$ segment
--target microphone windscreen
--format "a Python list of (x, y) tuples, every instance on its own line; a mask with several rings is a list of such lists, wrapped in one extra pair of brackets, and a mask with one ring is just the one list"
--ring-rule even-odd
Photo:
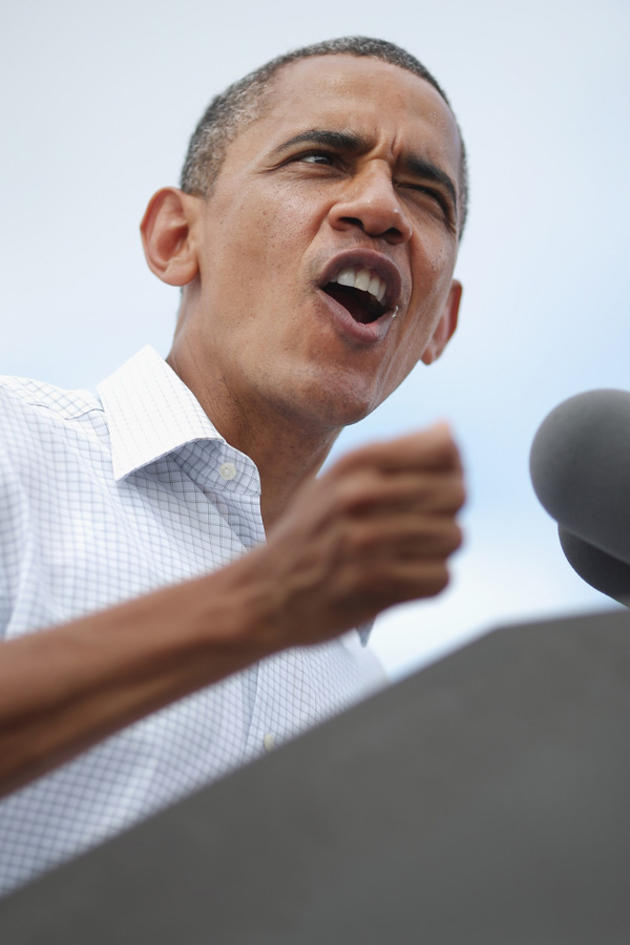
[(558, 533), (562, 549), (569, 563), (581, 578), (594, 588), (626, 606), (630, 606), (630, 565), (602, 551), (559, 526)]
[(630, 393), (619, 390), (594, 390), (574, 396), (556, 407), (542, 423), (533, 441), (530, 457), (530, 469), (534, 489), (543, 506), (566, 531), (612, 556), (630, 564)]

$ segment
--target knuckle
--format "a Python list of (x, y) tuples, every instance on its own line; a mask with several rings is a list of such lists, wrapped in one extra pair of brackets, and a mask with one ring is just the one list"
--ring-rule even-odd
[(436, 596), (444, 590), (449, 584), (450, 576), (447, 566), (444, 561), (432, 561), (431, 563), (427, 563), (417, 571), (415, 585), (415, 595), (420, 598)]
[(349, 540), (348, 544), (350, 553), (360, 559), (364, 559), (372, 554), (379, 546), (381, 542), (381, 536), (379, 530), (371, 526), (367, 523), (355, 523), (348, 533)]
[(467, 500), (467, 493), (465, 485), (461, 479), (456, 486), (454, 499), (455, 503), (455, 509), (458, 510), (463, 507)]
[(434, 568), (429, 579), (429, 585), (431, 589), (431, 593), (435, 595), (441, 593), (448, 585), (450, 581), (450, 575), (448, 569), (445, 564), (443, 564)]
[(450, 527), (449, 542), (450, 551), (453, 552), (459, 549), (463, 543), (463, 532), (460, 526), (456, 522), (452, 522)]
[(346, 475), (339, 478), (328, 487), (328, 498), (333, 514), (338, 517), (345, 517), (356, 507), (357, 497), (361, 490), (360, 483), (357, 476)]
[(461, 529), (454, 519), (445, 518), (432, 525), (431, 530), (427, 533), (428, 549), (429, 553), (433, 553), (438, 558), (442, 556), (447, 557), (461, 547), (463, 540), (463, 534)]
[(463, 480), (459, 478), (449, 480), (443, 491), (442, 498), (444, 510), (450, 512), (455, 513), (459, 511), (465, 503), (466, 499), (466, 492)]

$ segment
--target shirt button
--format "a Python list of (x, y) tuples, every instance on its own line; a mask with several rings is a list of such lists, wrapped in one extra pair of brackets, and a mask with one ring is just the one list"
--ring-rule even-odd
[(264, 735), (263, 742), (264, 747), (266, 751), (271, 751), (275, 746), (275, 739), (272, 733), (268, 733)]
[(234, 479), (236, 475), (236, 468), (233, 462), (224, 462), (219, 468), (219, 472), (222, 478), (227, 481)]

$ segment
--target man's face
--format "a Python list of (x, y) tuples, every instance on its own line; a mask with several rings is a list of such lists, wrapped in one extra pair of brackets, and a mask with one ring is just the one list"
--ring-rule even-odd
[(200, 201), (200, 214), (193, 230), (199, 270), (192, 308), (182, 326), (207, 370), (225, 393), (252, 410), (275, 411), (306, 428), (336, 430), (367, 415), (396, 388), (418, 361), (436, 358), (455, 326), (460, 287), (451, 283), (457, 248), (457, 196), (460, 161), (459, 139), (452, 113), (433, 87), (410, 72), (375, 59), (336, 55), (305, 59), (280, 70), (259, 118), (241, 131), (230, 145), (210, 198)]

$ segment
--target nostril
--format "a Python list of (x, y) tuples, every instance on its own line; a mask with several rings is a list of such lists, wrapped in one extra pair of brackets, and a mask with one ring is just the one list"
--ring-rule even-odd
[(390, 242), (396, 242), (402, 240), (404, 237), (403, 227), (399, 228), (395, 226), (383, 226), (381, 221), (370, 221), (356, 217), (346, 216), (339, 217), (340, 223), (350, 226), (355, 226), (362, 230), (370, 236), (384, 238)]

